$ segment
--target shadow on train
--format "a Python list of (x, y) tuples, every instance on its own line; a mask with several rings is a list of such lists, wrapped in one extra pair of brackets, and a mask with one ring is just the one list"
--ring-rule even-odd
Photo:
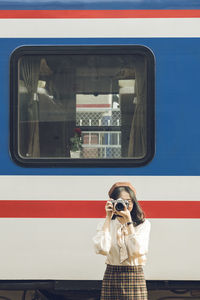
[[(37, 281), (26, 280), (22, 281), (18, 280), (16, 281), (12, 281), (2, 280), (0, 283), (0, 300), (100, 300), (101, 281), (76, 280), (76, 281), (71, 280), (67, 280)], [(185, 300), (187, 299), (200, 300), (200, 285), (199, 281), (152, 281), (148, 280), (147, 284), (149, 300)]]
[[(61, 290), (57, 291), (48, 289), (49, 290), (41, 290), (37, 289), (33, 290), (4, 290), (0, 289), (0, 300), (100, 300), (100, 290), (76, 291), (66, 291)], [(160, 289), (148, 289), (149, 300), (188, 300), (186, 299), (200, 300), (200, 287), (197, 289), (183, 289), (185, 288), (172, 290)], [(15, 287), (11, 288), (15, 289)]]

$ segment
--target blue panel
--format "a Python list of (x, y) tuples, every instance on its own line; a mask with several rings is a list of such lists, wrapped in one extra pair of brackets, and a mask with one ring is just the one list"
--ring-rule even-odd
[(65, 9), (84, 9), (82, 10), (94, 9), (145, 9), (200, 9), (200, 4), (199, 0), (189, 0), (191, 1), (185, 0), (131, 0), (127, 1), (117, 0), (111, 1), (113, 0), (97, 0), (99, 1), (93, 0), (57, 0), (59, 1), (51, 0), (26, 0), (22, 1), (16, 0), (9, 1), (5, 0), (0, 0), (0, 9), (21, 9), (19, 10), (28, 9), (50, 9), (54, 10)]
[[(136, 39), (1, 39), (0, 56), (0, 73), (1, 95), (0, 126), (1, 130), (0, 139), (0, 174), (33, 174), (100, 175), (200, 175), (200, 99), (199, 95), (200, 69), (200, 39), (185, 38), (169, 39), (160, 38), (146, 39), (141, 39)], [(9, 155), (9, 79), (9, 59), (10, 55), (15, 48), (22, 45), (33, 45), (52, 45), (57, 44), (62, 45), (82, 45), (101, 44), (105, 45), (136, 44), (144, 45), (152, 49), (155, 55), (156, 61), (156, 153), (154, 158), (147, 166), (136, 168), (52, 168), (31, 169), (19, 167), (13, 163)]]

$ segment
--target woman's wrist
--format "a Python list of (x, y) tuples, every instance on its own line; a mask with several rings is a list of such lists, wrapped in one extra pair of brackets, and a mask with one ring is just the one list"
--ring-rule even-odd
[(125, 222), (128, 223), (128, 222), (132, 222), (132, 220), (131, 216), (129, 216), (125, 218)]
[(106, 216), (104, 224), (102, 228), (103, 231), (109, 231), (110, 224), (111, 218), (107, 216)]

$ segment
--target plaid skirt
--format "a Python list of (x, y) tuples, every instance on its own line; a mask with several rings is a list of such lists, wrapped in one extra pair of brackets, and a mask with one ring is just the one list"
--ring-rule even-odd
[(123, 266), (107, 265), (102, 284), (101, 295), (101, 300), (147, 300), (148, 298), (145, 278), (144, 277), (143, 268), (141, 265), (137, 266)]

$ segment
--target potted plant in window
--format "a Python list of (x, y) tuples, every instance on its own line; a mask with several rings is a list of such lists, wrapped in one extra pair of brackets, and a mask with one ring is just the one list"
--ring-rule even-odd
[(73, 158), (80, 158), (80, 157), (82, 146), (81, 129), (79, 128), (75, 128), (74, 132), (74, 136), (70, 138), (70, 157)]

